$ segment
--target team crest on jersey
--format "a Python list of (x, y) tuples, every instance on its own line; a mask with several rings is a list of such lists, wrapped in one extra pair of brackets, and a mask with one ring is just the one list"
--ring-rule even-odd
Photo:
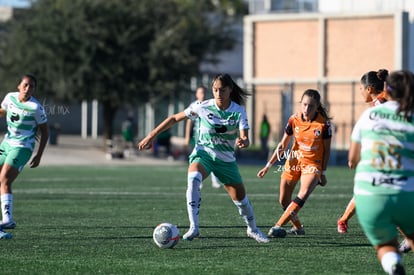
[(299, 126), (295, 127), (295, 129), (294, 129), (296, 133), (299, 133), (299, 127), (297, 127)]
[(317, 137), (320, 136), (321, 132), (319, 129), (315, 129), (314, 131), (314, 135)]
[(228, 124), (231, 126), (234, 126), (235, 124), (236, 123), (234, 118), (232, 118), (228, 120)]

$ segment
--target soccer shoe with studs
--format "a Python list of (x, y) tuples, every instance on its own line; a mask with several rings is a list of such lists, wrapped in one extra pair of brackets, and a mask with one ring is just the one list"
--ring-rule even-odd
[(406, 273), (404, 267), (400, 264), (402, 263), (397, 263), (399, 264), (395, 264), (392, 268), (392, 273), (389, 274), (396, 275), (405, 275)]
[(253, 239), (260, 243), (268, 243), (269, 241), (269, 240), (258, 228), (254, 231), (249, 228), (247, 230), (247, 235), (248, 237)]
[(183, 240), (191, 241), (195, 238), (198, 238), (200, 236), (199, 231), (199, 229), (194, 227), (190, 227), (190, 228), (183, 236)]
[(339, 219), (337, 222), (337, 229), (338, 233), (343, 234), (347, 233), (348, 226), (347, 221), (343, 221)]
[(14, 229), (16, 227), (16, 223), (12, 220), (8, 222), (4, 222), (0, 221), (0, 230), (5, 229)]
[(292, 227), (291, 229), (287, 231), (288, 234), (295, 235), (305, 235), (305, 231), (303, 227), (299, 229), (300, 228), (296, 228)]
[(399, 244), (399, 248), (398, 249), (400, 253), (406, 253), (410, 251), (411, 251), (411, 246), (410, 246), (408, 241), (409, 240), (405, 239)]
[(285, 238), (287, 233), (285, 229), (279, 226), (271, 227), (268, 233), (268, 237), (273, 238)]
[(1, 231), (0, 232), (0, 239), (10, 239), (12, 238), (12, 234), (10, 233), (5, 232)]

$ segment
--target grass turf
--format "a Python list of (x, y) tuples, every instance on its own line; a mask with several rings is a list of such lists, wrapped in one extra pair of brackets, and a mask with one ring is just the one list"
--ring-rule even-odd
[[(1, 274), (384, 274), (373, 249), (368, 242), (358, 224), (356, 217), (351, 220), (349, 234), (341, 235), (336, 232), (336, 221), (352, 195), (352, 181), (353, 173), (346, 168), (330, 168), (327, 173), (328, 183), (327, 187), (318, 187), (310, 197), (300, 213), (301, 220), (305, 227), (306, 236), (288, 236), (283, 239), (273, 239), (267, 244), (260, 244), (246, 237), (246, 228), (233, 203), (223, 189), (212, 189), (209, 178), (204, 182), (200, 215), (201, 237), (191, 242), (181, 240), (174, 249), (160, 249), (152, 242), (152, 233), (155, 226), (162, 222), (170, 222), (177, 225), (182, 236), (188, 227), (185, 199), (186, 179), (186, 166), (161, 167), (44, 167), (24, 170), (14, 184), (14, 216), (17, 226), (12, 232), (13, 240), (0, 240), (2, 251), (0, 259)], [(277, 202), (280, 173), (268, 173), (264, 179), (259, 179), (255, 176), (260, 167), (250, 166), (240, 166), (247, 191), (255, 212), (258, 225), (265, 234), (282, 212)], [(402, 256), (408, 274), (414, 273), (412, 254)]]

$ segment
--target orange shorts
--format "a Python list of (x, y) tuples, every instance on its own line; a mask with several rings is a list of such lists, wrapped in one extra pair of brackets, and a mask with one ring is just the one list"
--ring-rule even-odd
[(300, 159), (295, 158), (293, 159), (286, 160), (283, 170), (282, 176), (280, 176), (284, 179), (294, 181), (298, 181), (303, 174), (312, 174), (317, 175), (319, 179), (320, 179), (322, 172), (322, 164), (306, 161), (306, 162)]

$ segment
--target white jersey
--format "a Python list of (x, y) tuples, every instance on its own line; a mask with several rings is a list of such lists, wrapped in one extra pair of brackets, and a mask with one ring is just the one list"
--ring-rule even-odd
[(192, 104), (184, 111), (187, 117), (193, 120), (199, 119), (198, 137), (194, 150), (202, 150), (207, 152), (214, 159), (219, 159), (226, 162), (235, 161), (234, 151), (235, 149), (235, 142), (239, 134), (239, 130), (245, 130), (249, 129), (246, 111), (244, 107), (234, 102), (231, 103), (228, 109), (224, 110), (220, 110), (217, 106), (214, 99), (210, 99), (202, 102), (201, 104)]
[(35, 137), (38, 125), (46, 123), (47, 119), (44, 108), (41, 105), (33, 96), (26, 102), (20, 102), (18, 98), (20, 92), (13, 92), (7, 94), (1, 104), (1, 108), (7, 112), (7, 132), (5, 135), (4, 141), (12, 146), (29, 148), (29, 149), (33, 150), (35, 145)]
[(401, 192), (414, 192), (414, 121), (408, 122), (403, 116), (396, 114), (399, 104), (393, 100), (371, 108), (364, 112), (354, 127), (351, 138), (353, 142), (361, 143), (361, 158), (356, 168), (354, 193), (359, 195), (382, 194), (393, 194)]

